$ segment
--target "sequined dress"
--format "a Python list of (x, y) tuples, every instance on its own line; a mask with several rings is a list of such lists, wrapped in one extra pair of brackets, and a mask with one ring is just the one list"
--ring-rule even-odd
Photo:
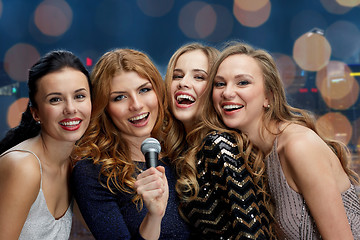
[[(282, 170), (278, 154), (276, 150), (277, 148), (277, 140), (276, 138), (272, 151), (265, 161), (266, 163), (267, 173), (269, 177), (269, 182), (270, 192), (275, 202), (276, 207), (275, 212), (275, 218), (279, 226), (282, 237), (279, 239), (286, 239), (291, 240), (295, 239), (300, 240), (314, 240), (321, 239), (313, 219), (311, 216), (304, 199), (301, 195), (293, 190), (288, 184)], [(342, 194), (342, 197), (351, 229), (355, 240), (360, 240), (360, 204), (358, 196), (357, 197), (353, 184), (349, 189)]]
[(269, 220), (266, 209), (263, 204), (261, 195), (257, 193), (257, 189), (250, 174), (245, 167), (244, 161), (240, 154), (234, 138), (230, 134), (213, 132), (206, 137), (204, 141), (204, 145), (197, 157), (198, 161), (197, 168), (198, 174), (197, 178), (200, 189), (197, 199), (181, 206), (182, 211), (192, 226), (192, 239), (269, 239), (269, 234), (268, 230)]

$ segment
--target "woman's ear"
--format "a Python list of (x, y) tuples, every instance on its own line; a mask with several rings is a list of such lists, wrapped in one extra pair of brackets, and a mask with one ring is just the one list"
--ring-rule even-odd
[(272, 102), (273, 102), (273, 94), (272, 92), (268, 92), (265, 97), (263, 106), (264, 108), (268, 108), (270, 107)]
[(40, 122), (41, 121), (39, 117), (37, 109), (33, 108), (35, 107), (30, 107), (30, 110), (33, 118), (36, 122)]

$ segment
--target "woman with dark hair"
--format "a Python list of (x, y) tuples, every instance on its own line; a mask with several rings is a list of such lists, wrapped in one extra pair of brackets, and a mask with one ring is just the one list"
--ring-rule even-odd
[(71, 52), (59, 50), (50, 52), (44, 56), (30, 69), (28, 82), (29, 94), (29, 103), (19, 126), (9, 131), (5, 138), (1, 141), (0, 170), (0, 239), (68, 239), (70, 234), (72, 219), (72, 195), (69, 188), (69, 179), (71, 168), (70, 155), (77, 140), (81, 138), (89, 123), (91, 112), (90, 85), (89, 74), (79, 59)]
[(141, 150), (142, 141), (150, 137), (155, 137), (164, 147), (164, 134), (163, 127), (164, 121), (169, 119), (164, 84), (160, 74), (155, 66), (147, 55), (136, 50), (128, 49), (115, 49), (104, 54), (95, 65), (91, 75), (91, 79), (93, 86), (93, 111), (89, 127), (84, 136), (79, 142), (74, 154), (78, 159), (73, 171), (72, 177), (74, 189), (74, 195), (85, 222), (96, 239), (187, 239), (189, 234), (187, 227), (177, 211), (178, 201), (175, 190), (175, 175), (167, 158), (162, 158), (164, 152), (160, 153), (159, 166), (147, 169), (144, 156)]

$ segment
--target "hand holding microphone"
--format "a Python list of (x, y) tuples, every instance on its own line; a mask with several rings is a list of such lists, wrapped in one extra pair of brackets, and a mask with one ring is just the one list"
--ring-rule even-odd
[(141, 152), (144, 154), (146, 162), (146, 166), (148, 169), (139, 174), (135, 183), (135, 187), (138, 194), (141, 195), (148, 210), (148, 213), (152, 216), (156, 216), (162, 218), (165, 213), (168, 198), (169, 194), (168, 185), (167, 179), (165, 173), (165, 168), (162, 166), (158, 166), (158, 157), (161, 150), (161, 146), (158, 140), (154, 138), (146, 138), (141, 145)]
[(146, 165), (146, 170), (141, 172), (137, 177), (135, 184), (136, 191), (142, 198), (147, 210), (146, 216), (140, 226), (139, 231), (144, 238), (148, 237), (149, 239), (156, 238), (156, 239), (160, 236), (161, 226), (161, 222), (166, 210), (169, 193), (168, 185), (165, 173), (165, 168), (162, 166), (158, 166), (158, 158), (161, 150), (161, 146), (158, 140), (154, 138), (146, 138), (141, 145), (141, 151), (145, 157)]
[(154, 138), (146, 138), (141, 145), (141, 150), (145, 157), (146, 163), (147, 168), (154, 167), (155, 169), (158, 165), (158, 156), (161, 150), (161, 146), (158, 140)]

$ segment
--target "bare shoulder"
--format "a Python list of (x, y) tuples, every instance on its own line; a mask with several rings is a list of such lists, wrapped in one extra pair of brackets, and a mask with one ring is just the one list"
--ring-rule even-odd
[(32, 154), (28, 152), (20, 151), (12, 151), (7, 153), (0, 158), (0, 178), (2, 182), (8, 182), (13, 181), (19, 184), (23, 184), (23, 186), (33, 186), (40, 185), (41, 176), (39, 163), (36, 157)]
[(306, 147), (313, 146), (314, 144), (318, 146), (319, 144), (322, 145), (326, 143), (314, 132), (314, 131), (307, 127), (299, 125), (300, 124), (290, 124), (290, 125), (286, 127), (282, 133), (279, 138), (279, 142), (282, 145), (287, 148), (296, 147), (297, 150), (300, 147)]
[(287, 161), (292, 161), (293, 159), (297, 163), (307, 161), (311, 161), (314, 159), (304, 156), (314, 156), (319, 153), (323, 153), (331, 151), (326, 144), (314, 131), (307, 127), (296, 124), (291, 124), (285, 128), (282, 134), (278, 137), (279, 146)]

